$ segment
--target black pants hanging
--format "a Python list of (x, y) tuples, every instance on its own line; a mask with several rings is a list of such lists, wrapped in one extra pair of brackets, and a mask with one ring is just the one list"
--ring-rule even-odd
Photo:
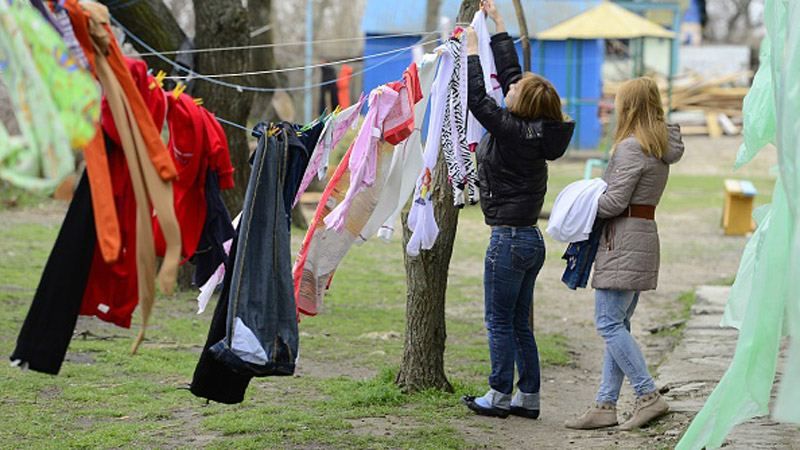
[(223, 284), (223, 288), (213, 315), (208, 337), (195, 370), (190, 390), (195, 396), (222, 403), (231, 404), (241, 403), (252, 376), (235, 373), (214, 357), (209, 350), (210, 347), (225, 338), (230, 289), (238, 239), (238, 236), (232, 243)]
[(17, 346), (11, 356), (12, 361), (19, 360), (33, 370), (50, 374), (58, 374), (64, 359), (75, 328), (88, 278), (96, 243), (96, 235), (90, 189), (87, 175), (84, 173), (79, 183), (43, 272), (32, 303), (17, 340)]

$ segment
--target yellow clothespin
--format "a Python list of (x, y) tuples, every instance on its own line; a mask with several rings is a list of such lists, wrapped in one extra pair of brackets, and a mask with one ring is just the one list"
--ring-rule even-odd
[(272, 137), (280, 131), (280, 129), (276, 126), (273, 124), (272, 123), (268, 131), (268, 137)]
[(157, 88), (163, 88), (163, 82), (165, 78), (168, 74), (160, 69), (159, 71), (152, 82), (150, 84), (148, 89), (153, 90)]
[(202, 98), (193, 98), (193, 100), (194, 104), (198, 106), (202, 106), (203, 104), (204, 103)]
[(341, 106), (339, 105), (337, 105), (332, 113), (332, 115), (334, 115), (338, 114), (341, 110)]
[(187, 86), (182, 82), (178, 82), (172, 93), (173, 98), (177, 100), (182, 93), (186, 90)]

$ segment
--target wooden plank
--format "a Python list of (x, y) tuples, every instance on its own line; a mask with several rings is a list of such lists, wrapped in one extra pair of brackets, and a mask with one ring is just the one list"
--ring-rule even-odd
[(706, 120), (708, 129), (708, 133), (711, 138), (718, 138), (722, 136), (723, 132), (718, 120), (718, 113), (712, 112), (706, 112)]

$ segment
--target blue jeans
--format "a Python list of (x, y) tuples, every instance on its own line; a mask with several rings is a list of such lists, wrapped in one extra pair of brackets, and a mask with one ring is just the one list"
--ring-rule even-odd
[(606, 346), (604, 355), (601, 384), (595, 400), (599, 403), (607, 403), (616, 404), (619, 396), (624, 377), (627, 376), (637, 396), (648, 395), (656, 390), (655, 383), (650, 375), (643, 355), (637, 343), (630, 332), (630, 320), (633, 315), (639, 299), (639, 291), (622, 291), (597, 289), (595, 296), (595, 321), (598, 332), (605, 341)]
[(485, 320), (488, 332), (491, 367), (489, 382), (491, 388), (504, 394), (510, 394), (513, 389), (515, 361), (519, 375), (518, 388), (524, 393), (538, 393), (540, 389), (540, 372), (538, 351), (535, 339), (529, 324), (529, 317), (533, 302), (534, 285), (545, 258), (545, 247), (541, 233), (537, 227), (493, 227), (489, 246), (486, 253), (484, 278), (485, 298)]

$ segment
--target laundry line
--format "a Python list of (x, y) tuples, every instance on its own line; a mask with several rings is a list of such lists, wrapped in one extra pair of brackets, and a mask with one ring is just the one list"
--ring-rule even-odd
[[(351, 38), (340, 38), (326, 39), (307, 41), (298, 41), (277, 43), (261, 44), (255, 44), (239, 46), (219, 47), (179, 50), (159, 52), (162, 55), (177, 55), (190, 54), (209, 53), (244, 50), (249, 50), (269, 48), (274, 48), (304, 45), (308, 43), (317, 44), (358, 41), (363, 40), (376, 40), (400, 37), (406, 37), (421, 36), (426, 37), (431, 35), (438, 34), (438, 30), (433, 32), (413, 32), (374, 36), (366, 36)], [(147, 52), (139, 54), (142, 56), (155, 56), (154, 52)]]
[[(438, 41), (435, 39), (433, 40), (425, 41), (408, 46), (371, 54), (359, 57), (355, 57), (324, 63), (275, 69), (271, 69), (243, 72), (216, 74), (205, 74), (204, 76), (208, 78), (228, 78), (281, 73), (318, 68), (368, 60), (389, 55), (396, 53), (401, 53), (412, 49), (417, 46), (429, 44)], [(170, 76), (165, 79), (180, 79), (180, 76)]]
[[(337, 82), (337, 80), (332, 80), (318, 83), (307, 86), (294, 86), (279, 88), (270, 88), (242, 85), (207, 77), (203, 74), (198, 73), (183, 66), (166, 57), (129, 30), (117, 20), (111, 16), (111, 20), (115, 26), (119, 28), (132, 40), (136, 42), (150, 52), (155, 56), (179, 71), (185, 72), (187, 75), (181, 79), (186, 81), (195, 79), (204, 81), (241, 92), (257, 92), (272, 93), (284, 91), (290, 92), (295, 91), (300, 91), (329, 85)], [(363, 74), (392, 61), (398, 58), (402, 53), (398, 52), (375, 64), (370, 67), (352, 73), (351, 76)], [(411, 46), (408, 49), (415, 47)]]

